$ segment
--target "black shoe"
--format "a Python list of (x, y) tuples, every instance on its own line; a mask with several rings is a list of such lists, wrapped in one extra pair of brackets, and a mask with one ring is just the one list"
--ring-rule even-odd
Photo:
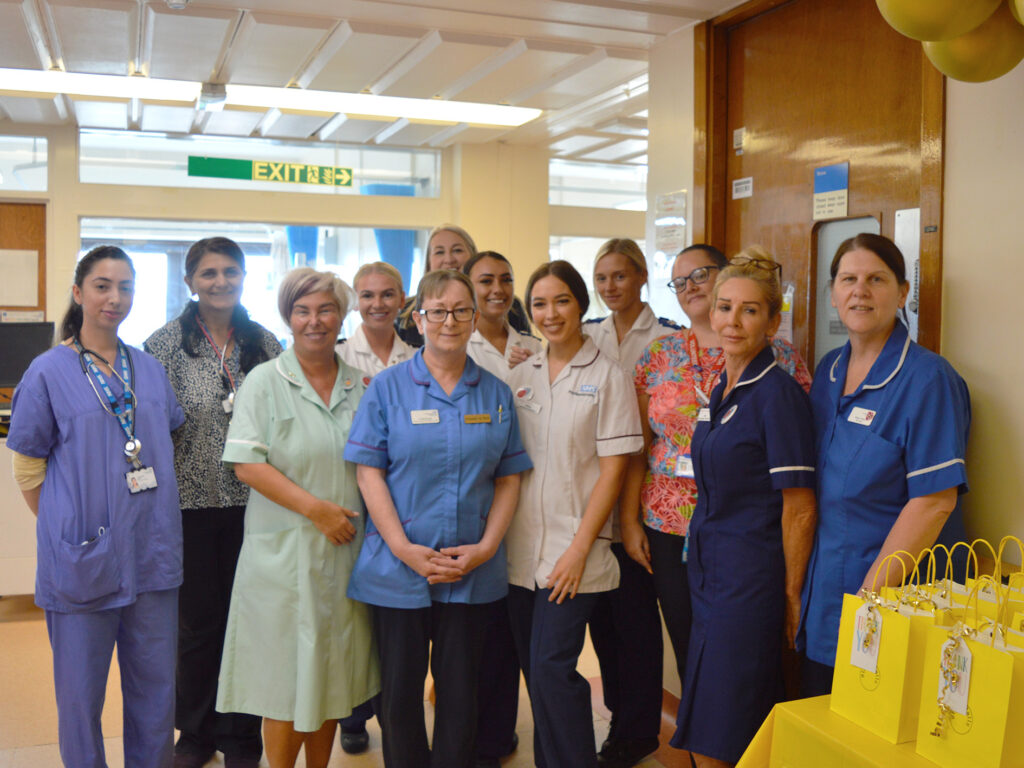
[(649, 737), (651, 738), (606, 740), (598, 754), (598, 765), (604, 768), (630, 768), (636, 765), (655, 752), (659, 746), (659, 741), (657, 737)]
[(369, 735), (367, 731), (363, 731), (352, 733), (348, 733), (341, 731), (339, 739), (343, 751), (348, 754), (359, 754), (365, 752), (369, 746)]
[(478, 757), (474, 768), (500, 768), (500, 761), (498, 758), (488, 757)]
[(175, 751), (173, 758), (173, 768), (202, 768), (214, 755), (214, 750), (207, 753), (203, 753), (188, 751)]

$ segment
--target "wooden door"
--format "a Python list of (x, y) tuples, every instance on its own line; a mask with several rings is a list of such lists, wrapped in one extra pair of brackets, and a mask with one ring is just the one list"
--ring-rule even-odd
[[(830, 260), (833, 254), (815, 254), (812, 211), (814, 169), (849, 161), (849, 217), (872, 216), (880, 221), (882, 234), (893, 238), (896, 210), (921, 208), (921, 317), (919, 341), (933, 349), (938, 347), (941, 278), (939, 218), (941, 211), (943, 78), (923, 56), (920, 44), (894, 32), (882, 18), (873, 0), (756, 0), (701, 26), (697, 36), (697, 139), (695, 171), (695, 242), (710, 242), (731, 255), (752, 242), (765, 246), (783, 264), (784, 278), (795, 283), (794, 336), (798, 347), (810, 359), (814, 329), (812, 282), (817, 257)], [(752, 177), (753, 193), (749, 198), (732, 199), (732, 180)], [(733, 148), (733, 131), (744, 128), (742, 151)]]

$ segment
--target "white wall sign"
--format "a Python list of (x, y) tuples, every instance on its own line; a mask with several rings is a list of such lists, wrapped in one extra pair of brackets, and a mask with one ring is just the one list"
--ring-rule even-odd
[(732, 180), (732, 199), (752, 198), (753, 190), (753, 177), (746, 177)]
[(38, 250), (28, 250), (0, 249), (0, 306), (15, 307), (35, 307), (39, 305), (38, 284)]

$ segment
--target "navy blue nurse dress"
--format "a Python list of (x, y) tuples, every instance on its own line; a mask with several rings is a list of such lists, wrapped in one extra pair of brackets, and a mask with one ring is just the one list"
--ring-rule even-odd
[(770, 345), (757, 355), (725, 399), (726, 374), (711, 395), (709, 420), (699, 421), (691, 443), (699, 498), (690, 525), (688, 567), (693, 615), (692, 628), (674, 746), (735, 764), (782, 692), (781, 659), (784, 637), (785, 595), (785, 564), (782, 542), (782, 488), (815, 487), (815, 459), (811, 408), (808, 396), (789, 374), (777, 366)]

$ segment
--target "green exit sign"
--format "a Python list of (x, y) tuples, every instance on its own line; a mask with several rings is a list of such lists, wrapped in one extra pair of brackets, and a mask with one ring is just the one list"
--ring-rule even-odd
[(300, 163), (189, 156), (188, 161), (188, 175), (196, 177), (209, 177), (245, 180), (352, 187), (352, 168), (312, 165)]

